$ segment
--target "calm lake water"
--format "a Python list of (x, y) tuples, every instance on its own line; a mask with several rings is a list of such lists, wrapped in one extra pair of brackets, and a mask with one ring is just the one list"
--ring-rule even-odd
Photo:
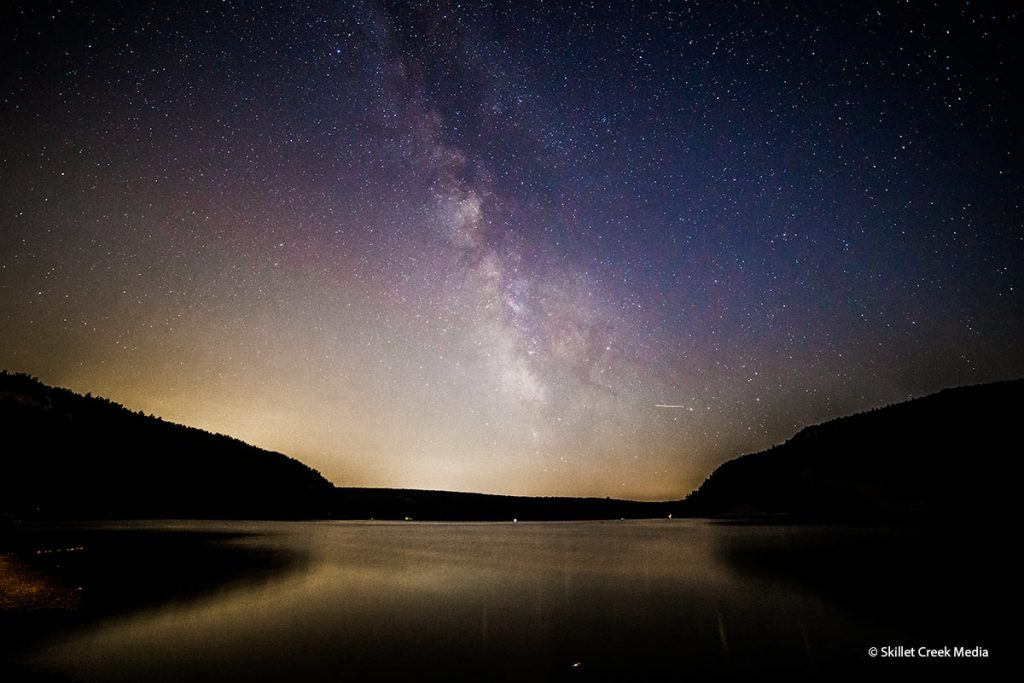
[[(870, 646), (984, 646), (990, 659), (954, 662), (969, 669), (1018, 656), (1004, 616), (1020, 614), (1019, 561), (1008, 558), (1020, 534), (963, 528), (925, 529), (745, 525), (662, 520), (570, 523), (468, 524), (321, 522), (198, 522), (122, 524), (26, 541), (7, 555), (8, 583), (49, 580), (78, 596), (76, 604), (9, 605), (4, 627), (14, 632), (22, 619), (39, 632), (12, 656), (20, 672), (84, 681), (287, 681), (418, 680), (439, 675), (460, 679), (515, 680), (680, 680), (696, 674), (766, 671), (829, 672), (838, 666), (882, 672), (896, 668), (909, 672), (933, 662), (868, 658)], [(41, 566), (30, 552), (34, 544), (36, 557), (82, 557), (76, 568), (62, 560)], [(39, 613), (75, 613), (87, 615), (49, 623)], [(164, 536), (179, 545), (156, 560), (141, 557), (167, 547)], [(203, 552), (189, 552), (191, 538), (203, 539)]]

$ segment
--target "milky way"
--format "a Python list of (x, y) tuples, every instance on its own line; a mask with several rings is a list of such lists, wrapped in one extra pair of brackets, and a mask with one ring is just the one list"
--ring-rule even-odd
[(0, 79), (0, 366), (299, 457), (339, 484), (522, 493), (679, 498), (726, 458), (780, 442), (804, 425), (953, 386), (1024, 375), (1020, 134), (1020, 20), (1016, 12), (971, 4), (665, 2), (632, 9), (621, 3), (101, 3), (14, 2), (2, 9), (3, 63)]

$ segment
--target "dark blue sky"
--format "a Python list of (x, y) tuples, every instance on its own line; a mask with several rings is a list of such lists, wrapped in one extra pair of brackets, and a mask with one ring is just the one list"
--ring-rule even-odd
[(299, 456), (339, 484), (407, 486), (506, 492), (676, 497), (684, 494), (724, 459), (781, 441), (806, 424), (956, 385), (1022, 376), (1022, 249), (1020, 137), (1020, 17), (998, 4), (938, 3), (619, 3), (14, 3), (3, 9), (0, 90), (0, 366)]

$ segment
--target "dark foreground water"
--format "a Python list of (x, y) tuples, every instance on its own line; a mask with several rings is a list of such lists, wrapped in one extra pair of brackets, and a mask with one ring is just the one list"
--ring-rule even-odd
[[(972, 527), (891, 528), (745, 525), (665, 520), (641, 522), (478, 524), (287, 522), (195, 522), (123, 524), (84, 528), (16, 531), (0, 535), (0, 618), (5, 676), (50, 680), (119, 681), (331, 681), (454, 679), (515, 680), (684, 680), (698, 675), (764, 672), (773, 669), (801, 673), (921, 671), (954, 668), (966, 672), (1019, 662), (1020, 564), (1014, 557), (1020, 533)], [(987, 659), (921, 657), (919, 647), (987, 649)]]

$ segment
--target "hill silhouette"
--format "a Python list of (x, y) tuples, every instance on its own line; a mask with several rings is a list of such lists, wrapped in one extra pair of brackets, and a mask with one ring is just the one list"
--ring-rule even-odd
[(543, 498), (404, 489), (339, 488), (299, 461), (240, 441), (133, 412), (108, 400), (48, 386), (27, 374), (0, 373), (0, 519), (167, 518), (308, 518), (448, 520), (531, 520), (762, 516), (828, 520), (923, 520), (987, 516), (1014, 513), (1022, 472), (1017, 425), (1024, 402), (1024, 379), (948, 390), (926, 397), (838, 419), (804, 429), (784, 444), (726, 462), (683, 501), (653, 503), (597, 498)]
[(327, 512), (334, 486), (313, 469), (290, 457), (251, 446), (233, 438), (186, 427), (131, 411), (112, 401), (47, 386), (25, 374), (0, 373), (0, 441), (3, 451), (0, 482), (0, 511), (20, 518), (139, 517), (265, 517), (318, 516)]
[(787, 515), (799, 518), (869, 520), (963, 518), (1016, 513), (1021, 484), (1020, 421), (1024, 404), (1024, 379), (944, 390), (922, 398), (834, 420), (804, 429), (784, 444), (724, 463), (676, 509), (678, 515), (711, 517)]
[(371, 488), (338, 488), (332, 512), (334, 517), (350, 519), (395, 519), (467, 521), (645, 519), (669, 516), (678, 503), (672, 502), (643, 502), (608, 498), (530, 497), (442, 491)]

